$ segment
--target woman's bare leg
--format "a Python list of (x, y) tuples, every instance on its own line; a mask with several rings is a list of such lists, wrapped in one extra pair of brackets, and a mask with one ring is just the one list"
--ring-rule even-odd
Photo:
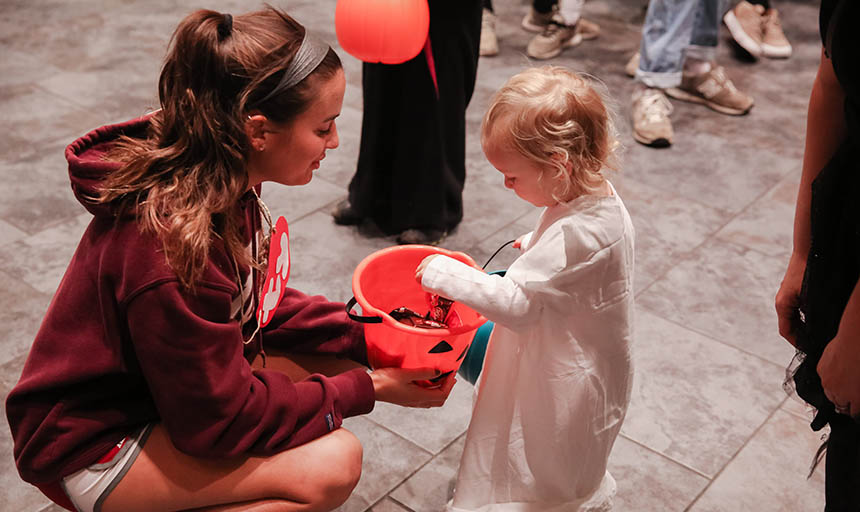
[(104, 503), (103, 511), (150, 512), (194, 509), (231, 511), (236, 510), (329, 511), (346, 501), (360, 478), (362, 451), (360, 443), (352, 433), (341, 428), (311, 442), (268, 457), (240, 457), (225, 459), (192, 457), (177, 450), (169, 439), (163, 425), (158, 424), (153, 430), (133, 465)]

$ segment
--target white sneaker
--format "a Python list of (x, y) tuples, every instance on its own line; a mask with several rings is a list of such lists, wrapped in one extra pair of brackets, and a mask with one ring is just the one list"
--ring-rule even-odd
[(494, 13), (488, 9), (484, 7), (482, 17), (482, 25), (480, 39), (480, 48), (479, 52), (481, 56), (493, 56), (499, 53), (498, 39), (496, 33), (495, 27), (496, 23), (496, 17)]
[(662, 89), (649, 88), (639, 84), (632, 96), (632, 110), (633, 136), (636, 141), (648, 146), (657, 147), (667, 147), (672, 144), (673, 130), (669, 116), (674, 109)]

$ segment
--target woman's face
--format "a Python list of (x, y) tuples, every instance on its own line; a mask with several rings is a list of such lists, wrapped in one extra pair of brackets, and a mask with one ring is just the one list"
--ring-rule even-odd
[(327, 149), (337, 148), (339, 141), (335, 120), (340, 115), (346, 85), (344, 73), (341, 68), (331, 77), (321, 82), (310, 105), (304, 112), (288, 123), (276, 124), (261, 116), (252, 116), (252, 120), (264, 118), (262, 139), (253, 139), (248, 162), (249, 186), (253, 187), (263, 181), (270, 181), (288, 185), (304, 185), (311, 181), (314, 171), (319, 167)]

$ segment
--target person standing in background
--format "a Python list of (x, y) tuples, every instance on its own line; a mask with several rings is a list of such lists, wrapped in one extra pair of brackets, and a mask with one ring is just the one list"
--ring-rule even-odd
[(458, 225), (463, 216), (462, 193), (465, 180), (465, 112), (474, 89), (478, 61), (482, 6), (480, 0), (462, 0), (455, 2), (429, 2), (430, 16), (429, 39), (423, 51), (413, 59), (397, 65), (363, 63), (363, 120), (357, 168), (349, 186), (349, 197), (338, 204), (332, 213), (335, 224), (356, 225), (371, 219), (386, 235), (396, 235), (399, 244), (437, 244)]

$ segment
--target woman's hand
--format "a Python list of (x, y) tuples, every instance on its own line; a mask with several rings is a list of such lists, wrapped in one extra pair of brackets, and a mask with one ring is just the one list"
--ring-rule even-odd
[(408, 407), (416, 407), (425, 408), (442, 406), (445, 402), (456, 381), (455, 374), (449, 375), (438, 387), (430, 388), (420, 386), (413, 381), (428, 380), (439, 375), (438, 371), (432, 368), (420, 369), (380, 368), (370, 373), (377, 400)]
[(778, 317), (779, 334), (796, 348), (796, 330), (799, 320), (799, 299), (803, 277), (806, 266), (806, 257), (798, 254), (793, 254), (775, 299), (775, 306)]
[(854, 417), (860, 416), (860, 374), (857, 370), (860, 366), (860, 339), (850, 339), (838, 334), (828, 344), (824, 350), (817, 366), (817, 370), (826, 396), (836, 406), (836, 412)]
[(858, 281), (844, 309), (836, 336), (827, 344), (818, 363), (817, 368), (825, 395), (835, 406), (836, 412), (860, 419), (860, 374), (857, 370), (860, 366), (860, 281)]
[(421, 284), (424, 272), (429, 264), (430, 264), (431, 260), (438, 256), (438, 254), (434, 254), (428, 256), (423, 259), (416, 269), (415, 278), (418, 283)]

